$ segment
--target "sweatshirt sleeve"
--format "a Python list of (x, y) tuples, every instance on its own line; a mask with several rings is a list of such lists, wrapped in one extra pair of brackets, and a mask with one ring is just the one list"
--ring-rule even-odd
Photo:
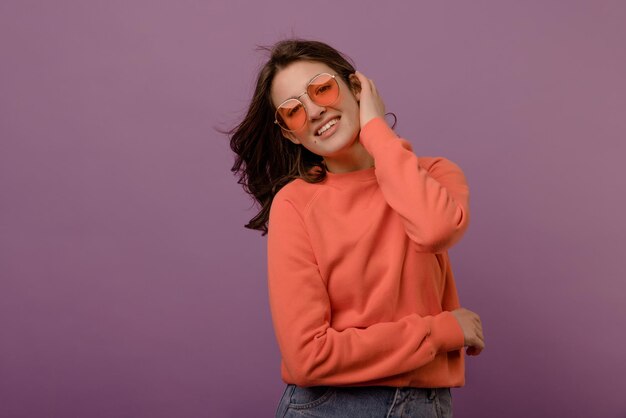
[(437, 253), (447, 250), (459, 240), (467, 228), (469, 220), (469, 191), (464, 174), (456, 164), (444, 158), (417, 157), (414, 153), (410, 142), (397, 136), (387, 125), (383, 118), (374, 118), (363, 127), (360, 134), (360, 141), (375, 160), (375, 172), (378, 182), (386, 201), (402, 219), (407, 235), (416, 245), (418, 251)]
[(279, 192), (274, 199), (270, 212), (268, 231), (268, 288), (273, 325), (283, 362), (282, 374), (286, 381), (302, 386), (362, 384), (414, 370), (432, 361), (437, 354), (463, 348), (463, 331), (450, 311), (433, 316), (408, 315), (397, 321), (377, 323), (365, 328), (351, 328), (336, 330), (331, 327), (331, 307), (326, 285), (319, 271), (303, 218), (294, 204)]

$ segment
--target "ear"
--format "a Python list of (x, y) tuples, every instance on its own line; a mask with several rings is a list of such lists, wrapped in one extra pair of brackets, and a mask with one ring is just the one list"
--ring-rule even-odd
[(357, 74), (350, 74), (349, 78), (350, 84), (350, 88), (353, 93), (355, 96), (357, 101), (360, 101), (361, 85), (360, 81), (356, 75)]
[(289, 140), (293, 143), (297, 145), (301, 143), (297, 138), (292, 132), (285, 131), (284, 129), (281, 129), (281, 134), (282, 132), (283, 137)]

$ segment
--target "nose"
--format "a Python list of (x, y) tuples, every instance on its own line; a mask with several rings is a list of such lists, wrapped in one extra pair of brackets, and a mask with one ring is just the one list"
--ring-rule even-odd
[(306, 96), (305, 104), (309, 120), (315, 120), (320, 118), (326, 111), (326, 107), (318, 105), (311, 100), (307, 94), (300, 99), (302, 100)]

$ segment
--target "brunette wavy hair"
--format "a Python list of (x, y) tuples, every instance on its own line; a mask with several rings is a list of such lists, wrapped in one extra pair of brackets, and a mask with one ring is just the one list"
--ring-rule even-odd
[(351, 87), (349, 75), (355, 73), (355, 68), (350, 58), (325, 43), (295, 38), (281, 41), (271, 46), (261, 46), (257, 49), (269, 52), (271, 58), (260, 68), (253, 96), (246, 115), (240, 123), (231, 130), (224, 132), (230, 136), (230, 147), (237, 156), (230, 171), (239, 176), (238, 182), (254, 199), (261, 207), (261, 211), (244, 226), (248, 228), (262, 231), (262, 235), (266, 235), (271, 204), (276, 193), (287, 184), (296, 178), (300, 178), (310, 183), (320, 183), (326, 176), (326, 168), (321, 156), (311, 152), (299, 144), (295, 144), (283, 137), (280, 128), (274, 122), (275, 109), (271, 100), (271, 86), (274, 78), (278, 72), (296, 61), (310, 61), (323, 63), (335, 71)]

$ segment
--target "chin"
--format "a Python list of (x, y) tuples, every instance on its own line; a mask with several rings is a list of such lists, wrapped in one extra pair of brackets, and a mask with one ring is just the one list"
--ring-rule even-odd
[(325, 157), (330, 157), (338, 155), (342, 153), (347, 152), (352, 148), (355, 143), (356, 136), (350, 139), (348, 138), (335, 138), (339, 140), (332, 144), (328, 144), (328, 147), (322, 147), (321, 151)]

